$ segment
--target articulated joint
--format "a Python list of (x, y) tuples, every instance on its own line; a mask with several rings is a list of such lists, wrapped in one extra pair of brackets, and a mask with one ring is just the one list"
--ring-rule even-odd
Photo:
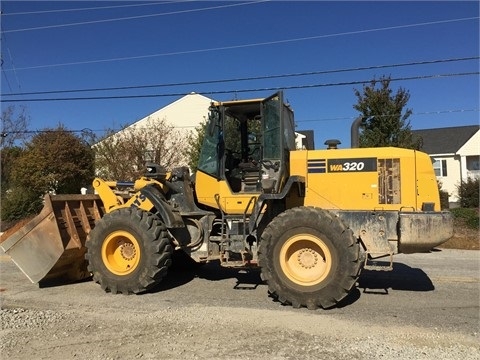
[[(174, 211), (169, 203), (167, 203), (163, 195), (160, 191), (153, 186), (146, 186), (140, 190), (138, 194), (138, 199), (147, 199), (153, 206), (165, 224), (167, 228), (179, 228), (186, 227), (181, 216), (177, 211)], [(135, 206), (135, 203), (132, 205)]]

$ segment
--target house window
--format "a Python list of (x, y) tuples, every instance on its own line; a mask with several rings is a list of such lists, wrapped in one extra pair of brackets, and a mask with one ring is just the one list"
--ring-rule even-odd
[(435, 175), (438, 177), (446, 177), (447, 175), (447, 160), (443, 159), (439, 160), (437, 160), (433, 163), (433, 167), (435, 172)]
[(480, 157), (478, 156), (467, 156), (466, 159), (466, 164), (467, 170), (472, 171), (479, 171), (480, 169)]

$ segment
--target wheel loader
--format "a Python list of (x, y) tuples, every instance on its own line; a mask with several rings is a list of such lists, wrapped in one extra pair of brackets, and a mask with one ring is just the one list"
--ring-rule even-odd
[[(440, 210), (439, 193), (431, 159), (427, 154), (418, 151), (391, 147), (339, 149), (339, 141), (329, 140), (324, 150), (296, 150), (294, 114), (280, 92), (266, 98), (211, 103), (197, 171), (192, 176), (187, 168), (178, 168), (168, 171), (155, 164), (148, 164), (146, 175), (132, 182), (107, 181), (98, 178), (93, 181), (94, 194), (79, 195), (46, 195), (44, 210), (22, 228), (2, 240), (0, 246), (32, 282), (69, 282), (92, 277), (106, 292), (127, 294), (145, 292), (161, 282), (171, 265), (174, 251), (184, 252), (199, 263), (217, 261), (222, 267), (258, 268), (273, 298), (283, 304), (311, 309), (334, 307), (352, 290), (362, 269), (392, 270), (394, 254), (425, 252), (448, 240), (453, 234), (452, 214)], [(352, 145), (357, 143), (359, 122), (352, 124)]]

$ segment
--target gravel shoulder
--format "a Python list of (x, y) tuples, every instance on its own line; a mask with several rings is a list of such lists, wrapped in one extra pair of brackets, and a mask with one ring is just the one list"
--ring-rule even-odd
[[(366, 273), (360, 278), (358, 290), (338, 309), (313, 311), (284, 307), (268, 298), (266, 286), (259, 281), (258, 273), (245, 273), (208, 265), (194, 272), (174, 270), (161, 288), (147, 294), (127, 296), (106, 294), (91, 281), (63, 286), (42, 288), (30, 283), (6, 255), (0, 256), (0, 321), (0, 353), (2, 359), (255, 359), (433, 359), (480, 359), (479, 322), (479, 273), (478, 252), (445, 250), (435, 254), (417, 254), (399, 257), (392, 274)], [(448, 271), (450, 261), (458, 267)]]

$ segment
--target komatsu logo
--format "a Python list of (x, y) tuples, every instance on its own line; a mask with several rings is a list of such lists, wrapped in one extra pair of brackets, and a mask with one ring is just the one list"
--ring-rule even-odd
[(341, 164), (330, 164), (329, 167), (329, 172), (350, 171), (363, 171), (365, 168), (365, 162), (361, 161), (351, 161), (353, 162), (348, 162)]
[(327, 172), (331, 173), (338, 172), (372, 172), (377, 171), (377, 158), (357, 158), (353, 159), (327, 159)]

